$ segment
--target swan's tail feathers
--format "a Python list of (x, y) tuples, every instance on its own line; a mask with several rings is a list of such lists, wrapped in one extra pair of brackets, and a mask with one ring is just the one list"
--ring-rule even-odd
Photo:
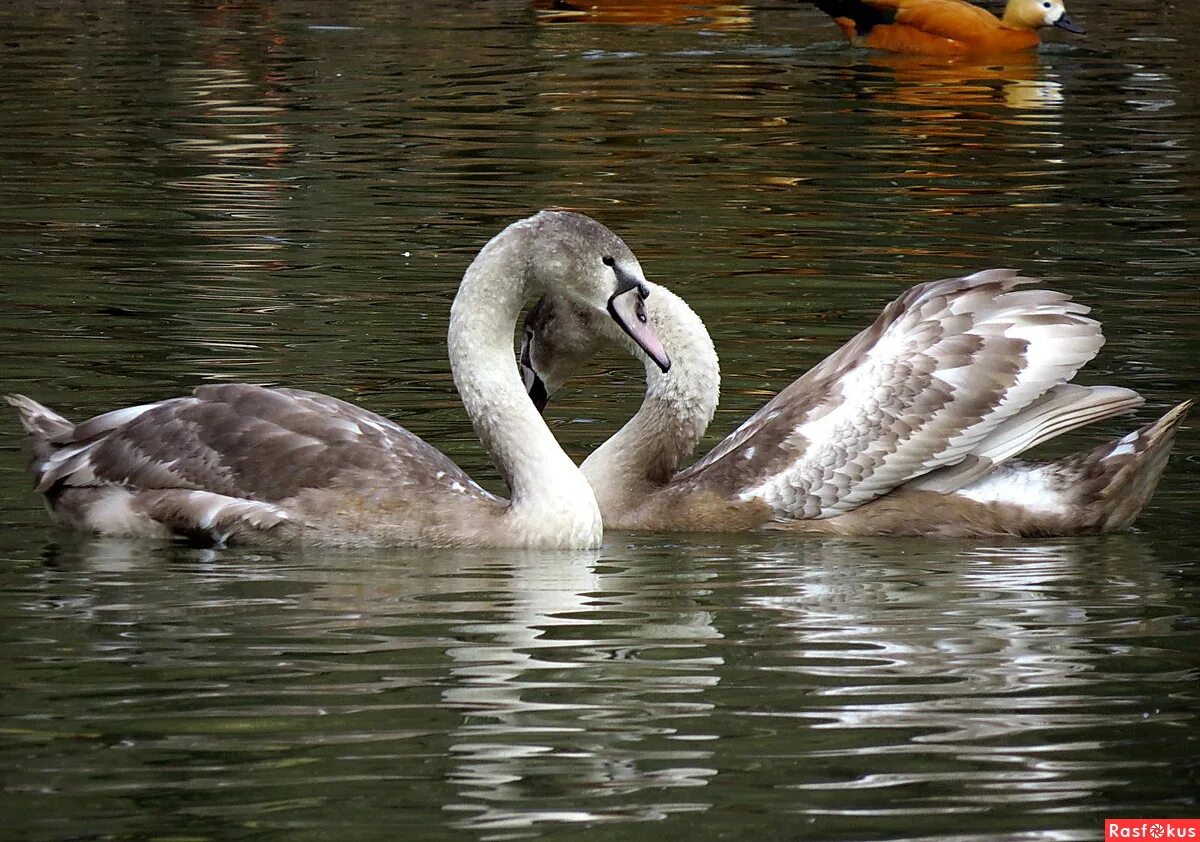
[(1077, 487), (1078, 501), (1085, 506), (1095, 531), (1107, 531), (1124, 529), (1131, 525), (1154, 494), (1166, 464), (1175, 436), (1193, 403), (1190, 399), (1176, 406), (1157, 420), (1111, 442), (1053, 463), (1051, 467), (1058, 466), (1067, 474), (1074, 473), (1080, 478)]
[(29, 469), (34, 475), (35, 483), (40, 485), (47, 463), (60, 448), (63, 442), (71, 441), (75, 430), (75, 425), (67, 419), (32, 399), (20, 394), (4, 395), (4, 400), (18, 411), (20, 423), (27, 433), (30, 451)]
[(1184, 401), (1157, 420), (1121, 437), (1087, 451), (1050, 462), (1010, 460), (976, 481), (954, 492), (952, 496), (985, 505), (1003, 526), (992, 531), (1026, 535), (1086, 534), (1120, 530), (1130, 526), (1154, 494), (1168, 457), (1173, 440), (1193, 401)]
[(957, 490), (990, 472), (995, 466), (1061, 434), (1094, 422), (1133, 410), (1143, 403), (1144, 399), (1134, 391), (1122, 387), (1102, 386), (1089, 387), (1070, 383), (1060, 383), (993, 430), (973, 447), (969, 456), (959, 463), (930, 473), (908, 484), (910, 488), (947, 493)]
[(4, 396), (4, 400), (18, 411), (20, 422), (33, 441), (51, 441), (69, 436), (74, 428), (74, 424), (36, 401), (23, 395), (12, 394)]

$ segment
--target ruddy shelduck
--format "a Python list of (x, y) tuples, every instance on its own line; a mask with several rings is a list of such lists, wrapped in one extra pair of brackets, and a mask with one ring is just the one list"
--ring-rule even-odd
[(1014, 52), (1035, 48), (1039, 43), (1038, 30), (1048, 25), (1078, 34), (1084, 32), (1067, 16), (1062, 0), (1008, 0), (1002, 17), (998, 18), (986, 10), (963, 0), (809, 0), (832, 17), (852, 44), (898, 53), (949, 56)]

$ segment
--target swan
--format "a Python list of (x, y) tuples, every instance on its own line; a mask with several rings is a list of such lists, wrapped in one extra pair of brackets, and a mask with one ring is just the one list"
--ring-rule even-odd
[[(772, 399), (700, 461), (680, 471), (714, 414), (719, 394), (719, 361), (703, 323), (682, 299), (659, 285), (640, 306), (674, 364), (667, 374), (646, 360), (646, 399), (632, 419), (584, 461), (581, 468), (596, 494), (607, 528), (662, 531), (742, 531), (767, 528), (842, 535), (1043, 536), (1108, 531), (1128, 527), (1154, 492), (1173, 438), (1191, 403), (1182, 403), (1155, 422), (1099, 447), (1050, 462), (1030, 462), (1012, 457), (1067, 430), (1140, 406), (1143, 398), (1125, 387), (1073, 385), (1069, 380), (1104, 344), (1099, 323), (1085, 315), (1089, 309), (1054, 291), (1024, 288), (1031, 281), (1010, 270), (989, 271), (918, 285), (887, 305), (874, 323)], [(538, 406), (602, 345), (622, 338), (590, 314), (562, 299), (544, 298), (527, 315), (520, 359), (527, 387)]]
[(832, 17), (852, 45), (908, 54), (947, 56), (1006, 53), (1031, 49), (1039, 44), (1038, 30), (1049, 25), (1076, 34), (1085, 34), (1068, 16), (1061, 0), (1008, 0), (1000, 19), (985, 9), (963, 0), (801, 0), (815, 6)]
[(272, 545), (593, 548), (601, 544), (602, 520), (592, 491), (527, 398), (513, 356), (513, 330), (528, 293), (550, 290), (581, 309), (612, 319), (666, 370), (670, 363), (651, 328), (637, 317), (649, 288), (636, 257), (618, 237), (595, 220), (575, 213), (544, 211), (508, 226), (487, 243), (465, 272), (449, 315), (448, 350), (454, 381), (475, 430), (509, 486), (510, 501), (487, 492), (442, 453), (394, 422), (336, 398), (308, 391), (243, 384), (204, 385), (188, 396), (114, 410), (75, 424), (23, 395), (6, 397), (18, 411), (32, 448), (31, 471), (53, 519), (64, 526), (108, 535), (139, 536), (183, 535), (220, 545), (230, 542)]

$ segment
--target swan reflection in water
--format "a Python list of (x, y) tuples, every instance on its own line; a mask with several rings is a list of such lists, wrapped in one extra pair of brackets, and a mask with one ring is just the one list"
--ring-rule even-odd
[[(773, 593), (747, 598), (749, 603), (771, 613), (793, 638), (795, 663), (776, 666), (813, 691), (799, 705), (774, 710), (771, 716), (846, 735), (823, 738), (811, 774), (793, 784), (821, 804), (828, 793), (853, 789), (873, 793), (897, 814), (925, 803), (926, 786), (938, 786), (938, 810), (972, 811), (988, 803), (1030, 804), (1073, 803), (1117, 789), (1139, 773), (1124, 746), (1155, 739), (1154, 730), (1185, 727), (1195, 716), (1164, 702), (1175, 670), (1169, 658), (1156, 660), (1178, 619), (1156, 609), (1179, 599), (1146, 538), (1135, 534), (1032, 543), (959, 544), (943, 542), (824, 542), (806, 545), (811, 563), (797, 564), (793, 548), (782, 544), (757, 556), (750, 575), (771, 583)], [(864, 756), (893, 758), (870, 765), (857, 761)]]
[[(385, 804), (417, 783), (454, 827), (495, 830), (561, 823), (652, 820), (675, 812), (705, 812), (738, 788), (786, 791), (793, 818), (868, 809), (882, 817), (912, 812), (959, 814), (1013, 805), (1068, 806), (1115, 791), (1146, 768), (1126, 747), (1156, 741), (1195, 719), (1187, 698), (1171, 699), (1179, 663), (1169, 653), (1179, 596), (1147, 536), (1127, 535), (1034, 544), (818, 540), (762, 535), (730, 540), (644, 539), (629, 548), (618, 534), (602, 551), (571, 554), (493, 551), (266, 554), (148, 548), (135, 542), (60, 544), (26, 598), (27, 612), (44, 617), (35, 646), (57, 654), (40, 672), (41, 716), (144, 731), (149, 717), (157, 737), (136, 752), (106, 752), (88, 767), (113, 779), (142, 779), (138, 765), (184, 742), (217, 766), (228, 797), (261, 801), (261, 774), (294, 797), (340, 805), (366, 788)], [(24, 773), (31, 781), (52, 773), (35, 763)], [(140, 668), (138, 684), (129, 684), (128, 665)]]
[[(706, 809), (708, 804), (690, 799), (642, 797), (628, 802), (631, 793), (704, 786), (716, 773), (711, 761), (713, 735), (702, 726), (714, 707), (705, 695), (717, 682), (723, 659), (709, 647), (722, 638), (698, 598), (712, 573), (688, 574), (679, 590), (668, 591), (641, 578), (636, 568), (646, 560), (635, 550), (608, 547), (601, 556), (581, 554), (568, 560), (527, 557), (517, 563), (498, 557), (494, 570), (505, 575), (507, 592), (500, 611), (452, 630), (463, 642), (446, 650), (451, 660), (443, 703), (464, 715), (450, 738), (455, 768), (448, 778), (459, 787), (462, 799), (448, 806), (461, 826), (476, 828), (521, 828), (543, 823), (661, 818), (665, 814)], [(659, 596), (668, 596), (670, 608), (654, 604)]]

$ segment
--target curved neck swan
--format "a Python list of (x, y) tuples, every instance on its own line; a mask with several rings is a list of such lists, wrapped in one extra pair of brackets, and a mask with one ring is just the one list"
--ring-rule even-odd
[(473, 427), (510, 489), (511, 497), (506, 517), (511, 527), (538, 544), (562, 541), (571, 546), (597, 546), (601, 535), (601, 518), (595, 497), (585, 478), (559, 445), (528, 398), (512, 355), (512, 333), (529, 288), (547, 286), (530, 260), (544, 220), (537, 217), (511, 226), (489, 242), (467, 269), (452, 306), (448, 336), (448, 351), (455, 384)]
[[(1100, 532), (1127, 527), (1153, 494), (1174, 435), (1191, 402), (1185, 402), (1142, 429), (1089, 451), (1044, 464), (1012, 457), (1067, 430), (1137, 407), (1142, 399), (1129, 389), (1069, 383), (1104, 343), (1098, 322), (1086, 317), (1087, 308), (1052, 290), (1022, 288), (1032, 282), (1008, 270), (992, 270), (915, 286), (885, 307), (875, 322), (773, 398), (701, 460), (677, 471), (711, 419), (718, 389), (717, 360), (705, 327), (680, 298), (656, 287), (644, 314), (675, 363), (668, 374), (647, 365), (647, 393), (639, 413), (584, 461), (582, 471), (594, 489), (607, 527), (667, 531), (740, 531), (767, 528), (850, 535), (1040, 535)], [(521, 357), (531, 396), (540, 403), (604, 342), (621, 341), (620, 333), (584, 311), (554, 299), (543, 299), (528, 315)]]
[[(671, 372), (665, 372), (644, 354), (639, 354), (645, 364), (646, 390), (642, 404), (632, 418), (584, 460), (580, 468), (602, 503), (620, 494), (631, 504), (637, 495), (666, 483), (692, 454), (712, 419), (720, 397), (720, 370), (718, 357), (706, 326), (685, 301), (664, 287), (652, 285), (652, 306), (646, 308), (648, 322), (671, 356)], [(633, 351), (633, 343), (605, 327), (604, 331)]]
[(564, 548), (597, 548), (602, 536), (601, 512), (586, 480), (563, 452), (527, 398), (512, 353), (512, 331), (525, 297), (534, 291), (551, 292), (598, 319), (613, 323), (665, 369), (670, 363), (652, 330), (638, 315), (649, 292), (639, 264), (626, 245), (604, 226), (580, 214), (545, 211), (507, 227), (485, 246), (466, 271), (451, 309), (448, 342), (454, 380), (475, 429), (512, 490), (507, 502), (486, 491), (443, 454), (397, 424), (342, 400), (307, 391), (242, 384), (207, 384), (189, 396), (111, 411), (76, 425), (23, 395), (9, 397), (28, 433), (33, 452), (31, 470), (54, 518), (66, 526), (112, 535), (184, 535), (214, 543)]

